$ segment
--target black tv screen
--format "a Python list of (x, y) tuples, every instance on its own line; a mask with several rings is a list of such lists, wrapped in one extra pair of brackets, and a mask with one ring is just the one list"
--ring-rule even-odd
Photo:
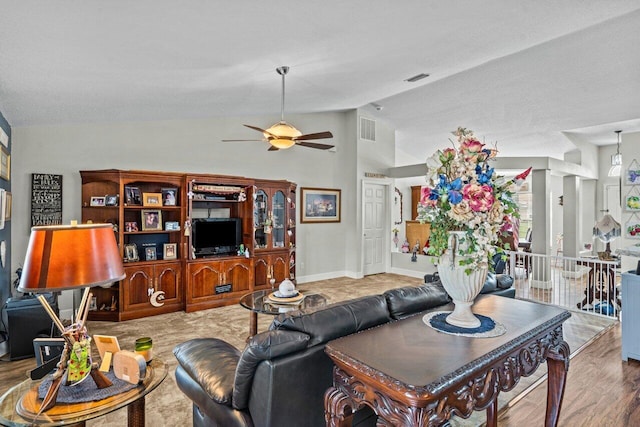
[(237, 253), (238, 248), (242, 241), (242, 224), (240, 218), (208, 218), (206, 219), (194, 219), (192, 225), (193, 246), (196, 257), (233, 254)]

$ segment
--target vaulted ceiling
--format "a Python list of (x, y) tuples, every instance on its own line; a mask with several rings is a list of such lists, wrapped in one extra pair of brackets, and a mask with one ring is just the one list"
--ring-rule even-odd
[[(572, 139), (603, 145), (615, 143), (614, 130), (640, 131), (640, 3), (636, 0), (484, 0), (393, 0), (311, 1), (289, 0), (252, 1), (156, 0), (121, 1), (73, 0), (0, 0), (0, 109), (12, 126), (266, 115), (280, 116), (280, 79), (274, 68), (285, 64), (291, 67), (286, 83), (286, 114), (349, 110), (363, 107), (396, 128), (399, 163), (422, 161), (435, 147), (446, 143), (450, 131), (461, 125), (475, 130), (487, 142), (496, 142), (503, 156), (541, 155), (558, 157), (575, 148)], [(238, 134), (217, 136), (221, 138), (255, 137), (251, 130), (238, 128)], [(405, 80), (422, 72), (430, 76), (411, 84)]]

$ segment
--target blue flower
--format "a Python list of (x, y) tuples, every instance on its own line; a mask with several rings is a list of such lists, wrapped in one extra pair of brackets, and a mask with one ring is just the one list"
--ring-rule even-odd
[(476, 168), (477, 179), (479, 183), (481, 185), (490, 183), (494, 172), (494, 168), (492, 168), (487, 165), (486, 166), (486, 170), (483, 171), (483, 168), (479, 165), (477, 165)]

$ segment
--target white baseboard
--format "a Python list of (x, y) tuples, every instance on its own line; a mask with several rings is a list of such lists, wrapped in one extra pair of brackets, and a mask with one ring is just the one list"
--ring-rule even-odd
[(422, 272), (418, 271), (399, 268), (391, 268), (390, 274), (391, 273), (407, 276), (410, 277), (419, 278), (423, 279), (426, 273), (428, 272)]

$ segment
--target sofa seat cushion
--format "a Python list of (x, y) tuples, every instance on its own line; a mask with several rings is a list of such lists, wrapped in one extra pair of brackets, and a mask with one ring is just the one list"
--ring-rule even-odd
[(419, 286), (410, 286), (389, 290), (384, 293), (387, 303), (390, 316), (394, 319), (400, 319), (419, 312), (447, 304), (452, 301), (444, 289), (440, 282), (432, 282)]
[(240, 350), (220, 339), (210, 338), (193, 339), (177, 345), (174, 349), (174, 354), (182, 368), (207, 394), (213, 401), (231, 407), (236, 367), (240, 358)]
[(325, 343), (331, 340), (391, 321), (387, 307), (386, 299), (382, 294), (373, 296), (367, 296), (330, 305), (326, 307), (313, 312), (296, 311), (279, 315), (272, 322), (270, 329), (275, 330), (292, 330), (307, 333), (311, 337), (309, 346)]
[(483, 294), (490, 293), (511, 288), (513, 284), (513, 279), (510, 275), (504, 274), (495, 274), (490, 272), (487, 274), (487, 278), (483, 287), (480, 293)]
[(232, 406), (237, 409), (245, 409), (248, 405), (250, 394), (255, 372), (259, 363), (264, 360), (269, 360), (292, 353), (299, 351), (307, 347), (310, 338), (307, 334), (295, 331), (277, 330), (270, 330), (256, 335), (252, 337), (243, 351), (238, 362), (235, 372), (235, 385), (234, 383)]

